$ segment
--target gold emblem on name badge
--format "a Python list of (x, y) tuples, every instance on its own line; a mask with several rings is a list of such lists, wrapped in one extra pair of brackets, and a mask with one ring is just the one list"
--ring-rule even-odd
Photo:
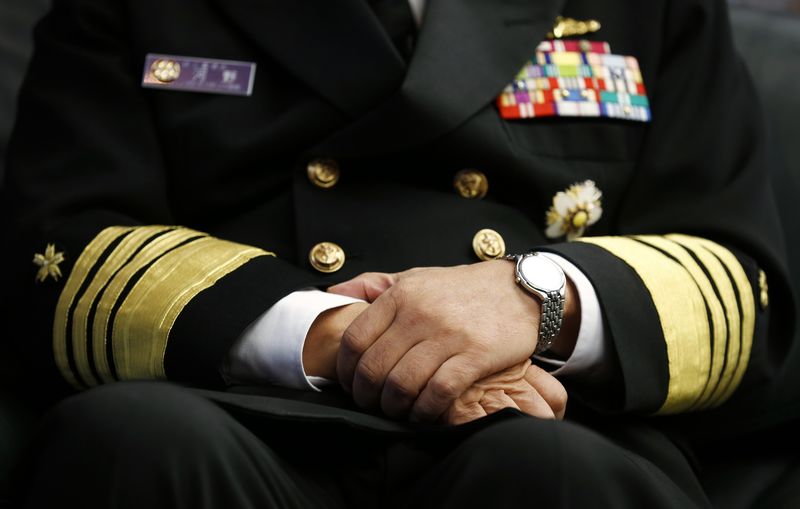
[(458, 193), (464, 198), (471, 199), (481, 199), (487, 194), (489, 186), (487, 176), (478, 170), (470, 169), (460, 170), (455, 176), (453, 184)]
[(313, 159), (307, 166), (307, 174), (309, 179), (314, 186), (325, 189), (333, 187), (339, 180), (341, 172), (338, 163), (333, 159)]
[(506, 249), (505, 243), (503, 237), (497, 232), (491, 229), (482, 229), (473, 236), (473, 249), (478, 258), (485, 261), (501, 258), (505, 255)]
[(558, 16), (552, 30), (548, 35), (548, 39), (559, 39), (567, 37), (581, 36), (590, 33), (598, 32), (602, 26), (600, 22), (592, 19), (588, 20), (579, 20), (567, 17)]
[(167, 59), (157, 59), (151, 66), (151, 74), (156, 80), (162, 83), (169, 83), (174, 81), (179, 78), (181, 71), (181, 67), (179, 63), (173, 60)]
[(601, 204), (602, 193), (590, 179), (581, 183), (574, 184), (564, 191), (559, 192), (554, 196), (552, 205), (546, 214), (546, 222), (547, 228), (545, 233), (548, 238), (555, 239), (566, 235), (568, 242), (582, 236), (587, 228), (595, 223), (601, 218), (603, 211)]
[(36, 253), (33, 259), (33, 263), (39, 267), (36, 277), (37, 282), (44, 282), (48, 277), (52, 277), (56, 282), (62, 275), (59, 265), (65, 260), (63, 252), (56, 252), (54, 244), (47, 244), (44, 254)]
[(309, 261), (313, 268), (322, 273), (332, 273), (338, 271), (345, 264), (345, 252), (340, 246), (332, 242), (322, 242), (313, 246), (309, 254)]

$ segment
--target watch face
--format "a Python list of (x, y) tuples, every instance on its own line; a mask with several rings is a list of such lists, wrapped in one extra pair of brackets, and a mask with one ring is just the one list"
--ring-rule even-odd
[(531, 256), (526, 256), (519, 262), (518, 266), (520, 274), (525, 281), (531, 286), (538, 290), (545, 292), (559, 291), (565, 284), (565, 277), (563, 271), (555, 263), (543, 256), (538, 254)]

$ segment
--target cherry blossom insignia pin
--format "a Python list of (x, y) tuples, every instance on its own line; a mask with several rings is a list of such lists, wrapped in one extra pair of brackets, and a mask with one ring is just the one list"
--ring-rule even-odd
[(39, 267), (36, 279), (39, 282), (44, 282), (48, 277), (52, 277), (56, 282), (62, 275), (59, 265), (65, 260), (63, 252), (56, 252), (54, 244), (47, 244), (44, 254), (36, 253), (33, 259), (33, 263)]
[(571, 241), (582, 236), (588, 227), (596, 223), (601, 217), (603, 212), (601, 202), (602, 193), (590, 179), (580, 183), (575, 183), (564, 191), (559, 192), (554, 196), (552, 205), (546, 214), (546, 222), (547, 228), (545, 233), (548, 238), (555, 239), (566, 236), (567, 240)]

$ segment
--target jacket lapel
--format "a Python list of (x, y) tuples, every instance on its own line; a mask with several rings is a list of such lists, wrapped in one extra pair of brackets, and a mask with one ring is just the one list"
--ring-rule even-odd
[(336, 106), (353, 117), (359, 116), (390, 96), (402, 84), (407, 68), (365, 0), (216, 0), (218, 7), (253, 43), (270, 55), (300, 79)]
[(550, 29), (566, 0), (429, 0), (418, 42), (402, 87), (383, 104), (318, 147), (318, 151), (341, 156), (385, 153), (419, 145), (449, 132), (492, 101), (513, 78)]

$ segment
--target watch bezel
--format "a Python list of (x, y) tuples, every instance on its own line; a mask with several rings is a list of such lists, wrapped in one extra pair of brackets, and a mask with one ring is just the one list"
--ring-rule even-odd
[[(545, 256), (543, 256), (538, 252), (532, 252), (517, 256), (515, 271), (517, 282), (522, 285), (528, 290), (538, 295), (543, 299), (550, 293), (557, 292), (563, 296), (566, 285), (566, 276), (563, 270), (560, 266)], [(548, 288), (535, 282), (528, 278), (522, 268), (522, 264), (524, 260), (534, 256), (540, 256), (540, 260), (545, 260), (545, 266), (549, 267), (559, 276), (560, 284), (557, 288)]]

